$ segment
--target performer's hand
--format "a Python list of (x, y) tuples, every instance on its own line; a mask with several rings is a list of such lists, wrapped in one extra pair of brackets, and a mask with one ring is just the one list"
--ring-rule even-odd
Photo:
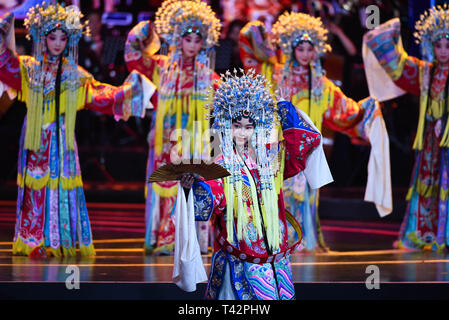
[(276, 90), (275, 95), (278, 102), (283, 101), (290, 101), (291, 95), (291, 88), (286, 85), (282, 85)]
[(189, 173), (185, 173), (181, 176), (180, 180), (181, 186), (186, 189), (191, 189), (193, 184), (195, 180), (195, 178), (193, 174)]

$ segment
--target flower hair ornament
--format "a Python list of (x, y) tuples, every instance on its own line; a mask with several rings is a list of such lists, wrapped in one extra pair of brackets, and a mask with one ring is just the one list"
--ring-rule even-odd
[(449, 39), (449, 8), (446, 3), (442, 6), (437, 6), (425, 11), (415, 25), (416, 32), (414, 34), (416, 43), (421, 45), (422, 58), (432, 63), (434, 59), (433, 44), (442, 37)]
[[(275, 104), (274, 99), (270, 92), (271, 85), (261, 74), (256, 74), (252, 68), (247, 74), (240, 70), (242, 76), (237, 76), (236, 69), (233, 74), (229, 71), (221, 75), (221, 79), (217, 80), (218, 88), (215, 92), (212, 104), (208, 107), (211, 111), (211, 117), (215, 118), (211, 129), (216, 130), (221, 140), (221, 149), (223, 156), (223, 166), (232, 174), (224, 179), (224, 186), (227, 203), (227, 223), (228, 241), (233, 241), (233, 230), (234, 214), (238, 220), (235, 229), (239, 240), (243, 239), (246, 235), (245, 229), (249, 220), (248, 211), (242, 199), (243, 184), (249, 185), (242, 175), (242, 170), (246, 172), (246, 176), (251, 175), (240, 155), (235, 151), (231, 128), (233, 119), (244, 117), (252, 119), (254, 126), (254, 132), (250, 142), (255, 154), (257, 169), (259, 176), (261, 198), (260, 203), (264, 224), (267, 229), (268, 244), (274, 249), (278, 249), (281, 242), (277, 202), (278, 196), (275, 184), (275, 179), (271, 161), (272, 157), (270, 150), (266, 147), (270, 140), (270, 135), (275, 123)], [(259, 213), (259, 204), (254, 200), (251, 210), (255, 210), (253, 216), (253, 222), (259, 235), (263, 237), (262, 226)], [(256, 188), (252, 185), (251, 190), (253, 199), (258, 199)]]
[[(77, 90), (81, 85), (77, 70), (78, 62), (78, 42), (83, 34), (89, 36), (90, 32), (87, 22), (81, 23), (82, 14), (76, 6), (64, 6), (57, 3), (51, 4), (44, 2), (29, 9), (24, 24), (28, 32), (27, 38), (33, 40), (33, 59), (26, 62), (26, 67), (28, 74), (26, 87), (22, 86), (21, 99), (27, 102), (28, 107), (27, 122), (27, 133), (25, 141), (25, 148), (37, 151), (40, 147), (40, 136), (42, 120), (42, 105), (47, 104), (54, 104), (54, 99), (48, 98), (44, 93), (48, 93), (49, 88), (44, 88), (45, 66), (48, 59), (46, 40), (47, 35), (58, 28), (67, 35), (67, 44), (63, 54), (66, 60), (65, 67), (66, 80), (67, 85), (65, 91), (60, 93), (65, 96), (60, 99), (65, 102), (66, 126), (69, 130), (74, 129), (76, 113), (76, 108), (85, 100), (85, 93), (81, 90)], [(74, 150), (74, 143), (72, 135), (66, 135), (68, 150)]]

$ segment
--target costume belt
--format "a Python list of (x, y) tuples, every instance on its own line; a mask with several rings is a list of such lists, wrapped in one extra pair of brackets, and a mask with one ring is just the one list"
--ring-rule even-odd
[(298, 241), (291, 246), (286, 249), (279, 252), (275, 254), (269, 255), (250, 255), (242, 251), (230, 243), (226, 239), (226, 235), (225, 230), (217, 231), (217, 241), (224, 250), (238, 259), (244, 261), (256, 264), (262, 264), (266, 263), (277, 262), (292, 253), (297, 249), (301, 247), (302, 235), (302, 231), (300, 225), (293, 215), (287, 210), (285, 210), (286, 217), (288, 222), (292, 225), (298, 236)]

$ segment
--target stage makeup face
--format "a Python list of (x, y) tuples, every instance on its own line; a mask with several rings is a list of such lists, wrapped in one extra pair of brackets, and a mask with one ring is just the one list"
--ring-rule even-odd
[(294, 51), (295, 58), (300, 65), (304, 67), (307, 67), (315, 56), (315, 50), (313, 46), (309, 42), (305, 41), (299, 43), (296, 47)]
[(255, 128), (253, 122), (247, 117), (243, 117), (233, 120), (231, 130), (233, 139), (237, 146), (243, 146), (247, 145), (249, 140), (253, 134)]
[(190, 33), (182, 37), (182, 50), (184, 58), (190, 59), (194, 58), (198, 54), (201, 49), (203, 42), (202, 38), (197, 34), (195, 33)]
[(447, 38), (449, 35), (445, 35), (445, 36), (434, 42), (434, 49), (435, 57), (439, 63), (443, 63), (444, 64), (449, 62), (449, 39)]
[(46, 38), (46, 42), (49, 53), (53, 56), (58, 56), (62, 54), (63, 53), (67, 43), (67, 36), (62, 30), (58, 29), (56, 29), (48, 34)]

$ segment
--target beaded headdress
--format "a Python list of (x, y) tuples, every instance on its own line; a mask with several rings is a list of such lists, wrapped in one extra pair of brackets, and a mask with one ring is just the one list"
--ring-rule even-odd
[(274, 37), (274, 41), (281, 49), (284, 54), (288, 58), (292, 56), (295, 47), (302, 41), (308, 41), (313, 45), (316, 51), (320, 56), (331, 49), (330, 45), (326, 44), (328, 31), (323, 26), (321, 19), (302, 13), (290, 12), (292, 13), (287, 12), (282, 14), (273, 26), (272, 31)]
[[(202, 47), (199, 53), (196, 57), (196, 62), (200, 63), (208, 69), (214, 69), (215, 63), (215, 53), (213, 48), (218, 41), (220, 36), (221, 25), (220, 21), (207, 3), (200, 0), (165, 0), (156, 13), (155, 25), (157, 34), (165, 41), (164, 45), (168, 45), (170, 64), (172, 65), (180, 62), (181, 52), (182, 37), (193, 32), (203, 39)], [(161, 51), (165, 51), (163, 46)]]
[(417, 44), (421, 44), (421, 51), (423, 59), (431, 62), (434, 60), (433, 43), (443, 37), (447, 37), (449, 40), (449, 8), (447, 4), (442, 5), (444, 6), (437, 6), (425, 11), (415, 25), (416, 31), (414, 34)]
[(273, 123), (274, 101), (269, 91), (271, 85), (261, 74), (256, 74), (253, 68), (247, 73), (240, 77), (236, 76), (237, 71), (235, 70), (234, 75), (228, 71), (218, 80), (219, 86), (215, 93), (211, 109), (213, 110), (212, 115), (215, 120), (213, 126), (214, 129), (221, 130), (229, 128), (232, 120), (238, 117), (250, 117), (255, 123), (256, 127), (262, 127), (267, 130), (271, 129)]
[(33, 40), (34, 48), (33, 57), (41, 62), (45, 51), (45, 37), (52, 31), (56, 29), (60, 29), (66, 33), (68, 39), (66, 49), (66, 56), (70, 63), (77, 64), (77, 45), (82, 35), (90, 36), (90, 30), (88, 26), (88, 21), (81, 23), (82, 14), (76, 6), (69, 6), (65, 7), (59, 3), (53, 4), (47, 4), (43, 1), (42, 5), (37, 5), (28, 11), (24, 24), (28, 31), (27, 38)]
[[(241, 172), (245, 165), (241, 157), (235, 152), (232, 134), (232, 121), (237, 118), (244, 117), (250, 118), (254, 124), (254, 132), (249, 143), (254, 151), (259, 177), (260, 189), (262, 197), (260, 202), (262, 206), (261, 210), (266, 213), (264, 217), (264, 222), (267, 229), (268, 242), (276, 249), (280, 242), (279, 232), (277, 197), (272, 166), (273, 155), (276, 151), (267, 148), (275, 121), (275, 106), (274, 99), (270, 92), (271, 84), (261, 75), (252, 70), (245, 74), (241, 69), (242, 76), (237, 76), (236, 69), (233, 74), (228, 71), (218, 81), (218, 88), (215, 92), (211, 108), (211, 115), (214, 119), (212, 129), (217, 131), (221, 139), (221, 149), (223, 156), (223, 166), (232, 174), (225, 179), (225, 185), (229, 185), (226, 196), (228, 209), (227, 222), (228, 239), (232, 240), (234, 227), (232, 227), (233, 219), (231, 212), (236, 211), (238, 224), (236, 228), (239, 241), (245, 234), (244, 229), (248, 220), (247, 211), (241, 204), (243, 176)], [(261, 223), (257, 217), (253, 217), (257, 232), (262, 234)], [(236, 198), (238, 203), (234, 203), (234, 194)]]
[(328, 30), (324, 27), (320, 18), (316, 18), (307, 14), (292, 12), (287, 12), (282, 14), (272, 28), (273, 42), (280, 47), (286, 59), (282, 72), (281, 81), (278, 85), (285, 88), (291, 87), (292, 66), (296, 60), (294, 55), (294, 51), (297, 45), (302, 41), (306, 41), (312, 44), (317, 54), (315, 59), (311, 62), (312, 89), (311, 90), (311, 99), (316, 102), (321, 99), (323, 90), (322, 78), (324, 71), (321, 64), (320, 58), (325, 52), (331, 51), (331, 47), (326, 43)]
[(181, 37), (187, 33), (196, 33), (202, 36), (203, 42), (203, 48), (211, 48), (218, 42), (220, 34), (221, 25), (220, 21), (207, 3), (197, 0), (167, 0), (162, 3), (161, 7), (157, 10), (155, 24), (157, 33), (171, 46), (178, 46)]
[[(180, 82), (176, 80), (179, 74), (183, 70), (182, 49), (182, 37), (188, 34), (194, 33), (200, 36), (203, 42), (200, 52), (196, 55), (194, 63), (194, 73), (197, 79), (212, 79), (212, 75), (215, 65), (215, 52), (213, 47), (219, 40), (221, 25), (220, 21), (207, 3), (197, 0), (165, 0), (156, 12), (156, 18), (154, 23), (157, 35), (164, 40), (160, 51), (162, 55), (168, 55), (168, 62), (163, 72), (163, 78), (161, 81), (160, 93), (169, 96), (179, 91), (176, 84)], [(206, 92), (209, 85), (209, 81), (194, 81), (198, 84), (193, 88), (197, 92)]]

